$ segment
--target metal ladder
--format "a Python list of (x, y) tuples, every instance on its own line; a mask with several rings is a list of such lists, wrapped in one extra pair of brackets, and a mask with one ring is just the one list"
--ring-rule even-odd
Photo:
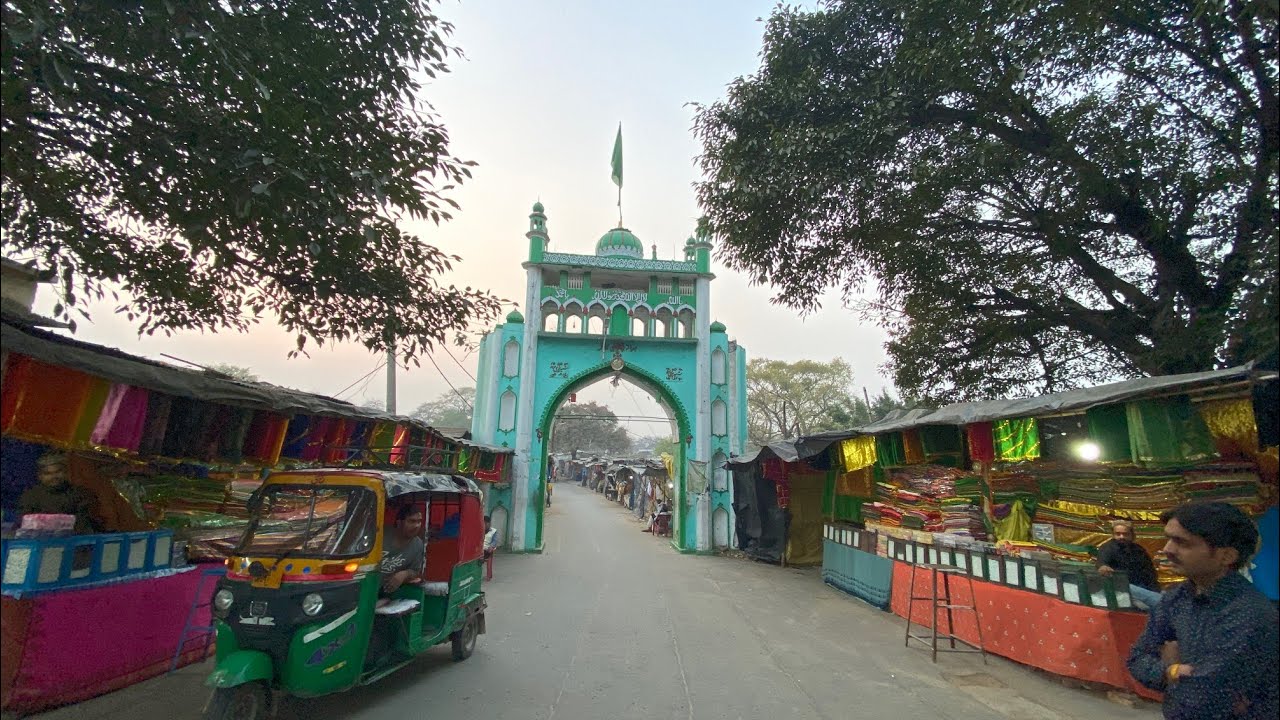
[(214, 578), (216, 583), (216, 579), (225, 576), (226, 570), (225, 566), (219, 566), (202, 570), (186, 620), (169, 667), (168, 673), (174, 673), (178, 667), (186, 644), (190, 639), (204, 635), (205, 640), (201, 659), (207, 658), (211, 646), (215, 638), (215, 625), (193, 625), (198, 611), (202, 608), (211, 608), (212, 600), (211, 595), (205, 595), (206, 578)]
[[(972, 578), (957, 568), (938, 564), (912, 564), (908, 590), (908, 602), (906, 616), (905, 645), (909, 647), (912, 639), (920, 642), (931, 649), (932, 662), (936, 663), (938, 652), (962, 652), (981, 653), (983, 664), (987, 663), (981, 628), (981, 622), (976, 605)], [(974, 614), (978, 643), (975, 645), (956, 636), (953, 610), (969, 611)], [(912, 634), (914, 604), (918, 601), (927, 601), (931, 608), (932, 617), (929, 636)], [(971, 605), (953, 603), (951, 592), (951, 579), (953, 575), (960, 575), (968, 582)], [(916, 595), (916, 568), (929, 573), (931, 581), (931, 591), (929, 595)], [(946, 633), (940, 633), (938, 628), (941, 611), (945, 613), (947, 628)], [(939, 647), (939, 640), (949, 643), (949, 647)], [(942, 579), (942, 595), (939, 594), (939, 579), (940, 575)]]

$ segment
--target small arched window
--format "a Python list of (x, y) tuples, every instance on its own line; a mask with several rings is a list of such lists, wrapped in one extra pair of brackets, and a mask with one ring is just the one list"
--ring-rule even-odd
[(544, 311), (543, 327), (542, 329), (547, 332), (558, 332), (560, 317), (558, 313), (553, 311)]
[(726, 383), (727, 374), (726, 359), (726, 354), (722, 349), (716, 348), (711, 354), (711, 382), (714, 384), (722, 384)]
[(503, 364), (503, 375), (506, 377), (516, 377), (519, 373), (519, 365), (520, 345), (516, 340), (512, 339), (504, 345)]
[(516, 396), (514, 392), (508, 390), (501, 395), (498, 430), (506, 432), (514, 430), (515, 426), (516, 408)]
[(723, 492), (727, 490), (728, 480), (728, 470), (726, 466), (727, 459), (724, 453), (717, 451), (712, 460), (713, 484), (713, 490), (719, 492)]
[(717, 399), (712, 404), (712, 434), (718, 436), (723, 436), (727, 435), (727, 405), (721, 400)]

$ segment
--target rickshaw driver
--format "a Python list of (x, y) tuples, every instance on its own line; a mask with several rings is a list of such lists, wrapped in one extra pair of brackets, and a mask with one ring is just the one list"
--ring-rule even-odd
[(420, 580), (425, 570), (425, 545), (421, 536), (424, 523), (424, 516), (422, 510), (414, 504), (404, 504), (398, 508), (396, 516), (396, 533), (385, 535), (383, 554), (379, 566), (379, 571), (382, 576), (381, 589), (384, 595), (390, 595), (405, 583)]

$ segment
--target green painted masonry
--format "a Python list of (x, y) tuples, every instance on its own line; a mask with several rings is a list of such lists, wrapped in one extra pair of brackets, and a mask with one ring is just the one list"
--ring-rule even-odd
[(724, 462), (742, 450), (746, 435), (746, 350), (729, 339), (724, 325), (710, 321), (711, 239), (703, 224), (686, 240), (681, 261), (645, 257), (642, 241), (628, 228), (610, 228), (597, 241), (594, 255), (551, 252), (545, 207), (539, 201), (528, 215), (525, 312), (513, 312), (481, 340), (472, 436), (476, 441), (515, 449), (512, 484), (491, 491), (486, 504), (495, 517), (507, 517), (503, 542), (515, 552), (541, 550), (546, 486), (547, 450), (553, 415), (570, 394), (604, 378), (623, 376), (649, 392), (665, 409), (682, 452), (676, 463), (676, 520), (673, 542), (681, 551), (702, 552), (734, 544), (732, 488)]

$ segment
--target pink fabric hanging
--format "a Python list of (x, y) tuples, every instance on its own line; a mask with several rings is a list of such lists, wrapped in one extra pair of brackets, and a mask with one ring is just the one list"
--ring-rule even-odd
[(326, 440), (336, 419), (328, 417), (315, 417), (308, 431), (306, 444), (300, 455), (300, 459), (310, 462), (319, 460), (324, 449)]
[(128, 385), (113, 384), (109, 391), (107, 398), (90, 438), (90, 442), (95, 445), (116, 448), (136, 452), (139, 448), (143, 432), (150, 395), (148, 390)]
[(390, 455), (390, 464), (397, 465), (405, 464), (407, 457), (409, 437), (409, 427), (405, 425), (396, 425), (392, 451)]
[(970, 459), (976, 462), (990, 463), (994, 461), (995, 457), (994, 439), (992, 434), (993, 422), (980, 422), (967, 425), (966, 429), (969, 446)]

